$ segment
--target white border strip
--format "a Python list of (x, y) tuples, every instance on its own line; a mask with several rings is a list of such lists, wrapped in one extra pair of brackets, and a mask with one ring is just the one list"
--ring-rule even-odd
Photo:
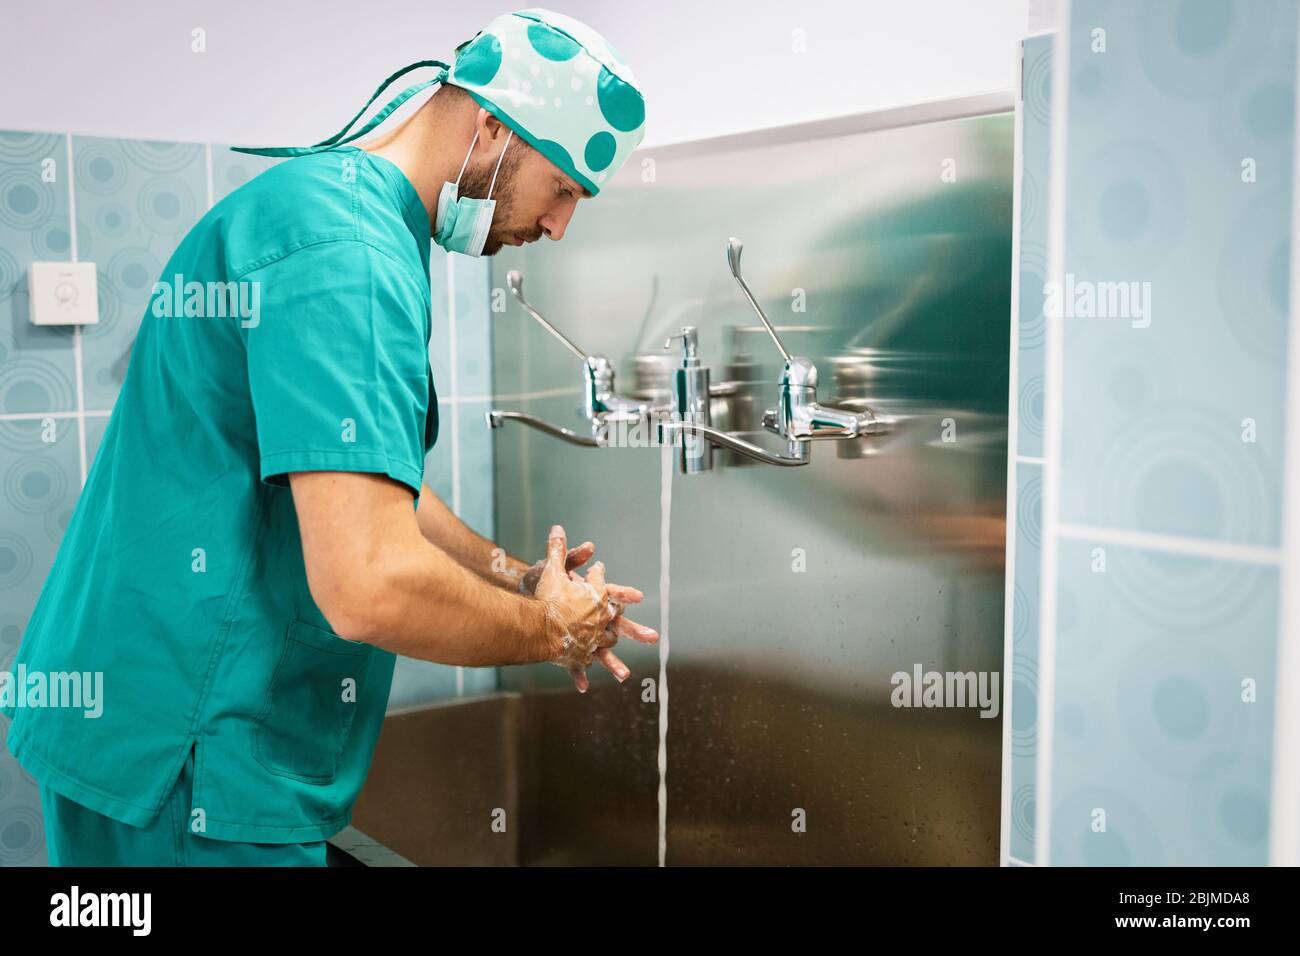
[(1008, 453), (1007, 458), (1004, 583), (1003, 688), (1000, 829), (1000, 862), (1002, 866), (1011, 865), (1012, 798), (1013, 755), (1012, 751), (1014, 666), (1014, 606), (1016, 557), (1019, 417), (1018, 412), (1020, 281), (1020, 223), (1022, 207), (1021, 184), (1023, 164), (1023, 98), (1024, 40), (1017, 43), (1020, 66), (1015, 94), (1013, 163), (1013, 191), (1008, 408)]
[[(633, 152), (632, 157), (647, 155), (677, 159), (704, 154), (714, 154), (756, 147), (809, 142), (814, 140), (1013, 111), (1015, 92), (1009, 89), (1000, 89), (958, 97), (920, 102), (821, 119), (722, 134), (718, 136), (643, 145)], [(623, 169), (635, 168), (635, 164), (629, 162)]]
[(1058, 525), (1058, 535), (1065, 539), (1102, 542), (1151, 551), (1179, 554), (1227, 561), (1276, 566), (1282, 563), (1282, 549), (1239, 544), (1233, 542), (1191, 538), (1179, 536), (1065, 523)]
[(79, 412), (74, 410), (62, 412), (52, 411), (48, 412), (6, 413), (0, 414), (0, 421), (26, 421), (50, 419), (75, 419), (81, 417), (89, 418), (96, 417), (108, 417), (112, 411), (102, 410), (90, 410)]
[[(1279, 577), (1276, 674), (1269, 844), (1269, 864), (1276, 866), (1300, 866), (1300, 702), (1295, 693), (1300, 686), (1300, 553), (1300, 498), (1295, 487), (1300, 478), (1300, 110), (1293, 117), (1291, 248), (1287, 358), (1281, 571)], [(1297, 62), (1296, 89), (1300, 93), (1300, 40), (1298, 36), (1295, 54)]]
[[(1055, 656), (1058, 562), (1061, 436), (1063, 396), (1063, 366), (1062, 317), (1046, 317), (1045, 404), (1044, 464), (1041, 533), (1040, 611), (1036, 789), (1035, 798), (1035, 863), (1042, 866), (1050, 865), (1055, 673)], [(1060, 29), (1052, 37), (1052, 88), (1048, 222), (1048, 281), (1062, 282), (1065, 270), (1065, 206), (1066, 198), (1069, 53), (1071, 30), (1071, 0), (1061, 0)]]

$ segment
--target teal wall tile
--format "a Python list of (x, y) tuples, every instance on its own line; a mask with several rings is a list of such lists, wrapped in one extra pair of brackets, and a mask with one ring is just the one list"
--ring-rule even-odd
[[(494, 406), (488, 402), (463, 402), (456, 405), (459, 427), (460, 518), (482, 536), (494, 538), (493, 461), (493, 435), (485, 420), (486, 412)], [(481, 356), (486, 361), (486, 351)]]
[[(1094, 291), (1125, 314), (1114, 316), (1065, 314), (1061, 518), (1068, 522), (1266, 546), (1279, 544), (1286, 334), (1296, 36), (1294, 3), (1252, 4), (1250, 16), (1229, 4), (1221, 17), (1204, 16), (1205, 7), (1163, 1), (1125, 7), (1077, 4), (1072, 31), (1065, 262), (1082, 296)], [(1092, 30), (1106, 29), (1107, 52), (1093, 52)], [(1256, 181), (1242, 181), (1246, 158), (1257, 164)], [(1114, 285), (1103, 292), (1105, 282), (1133, 291), (1127, 310)], [(1254, 441), (1242, 441), (1253, 426)]]
[(75, 507), (81, 489), (79, 439), (75, 419), (65, 419), (0, 421), (0, 504), (5, 518), (0, 528), (0, 599), (5, 627), (25, 626)]
[(453, 436), (452, 419), (455, 413), (455, 405), (445, 400), (439, 404), (440, 425), (438, 439), (434, 447), (426, 456), (424, 481), (430, 488), (449, 508), (453, 507), (453, 487), (452, 454)]
[(1010, 743), (1010, 766), (1003, 770), (1010, 775), (1011, 805), (1009, 847), (1012, 856), (1026, 862), (1034, 861), (1035, 845), (1038, 696), (1039, 612), (1041, 544), (1042, 466), (1020, 462), (1016, 470), (1017, 492), (1014, 504), (1016, 525), (1012, 630)]
[(1023, 51), (1023, 104), (1021, 114), (1021, 145), (1020, 220), (1018, 326), (1018, 387), (1013, 398), (1018, 418), (1017, 449), (1019, 455), (1041, 457), (1043, 453), (1043, 419), (1045, 340), (1046, 322), (1043, 312), (1043, 289), (1047, 276), (1047, 187), (1050, 166), (1051, 37), (1035, 37), (1025, 40)]
[(461, 697), (467, 697), (496, 692), (498, 688), (497, 668), (479, 668), (450, 666), (408, 658), (399, 658), (395, 669), (388, 709), (393, 710)]
[(403, 657), (399, 657), (395, 666), (393, 682), (388, 705), (389, 711), (442, 699), (455, 698), (457, 694), (457, 667)]
[(76, 194), (78, 259), (97, 263), (100, 321), (83, 331), (83, 368), (86, 409), (111, 409), (126, 372), (131, 348), (153, 288), (176, 245), (207, 209), (206, 151), (202, 145), (73, 136), (72, 142)]
[(486, 668), (462, 668), (463, 690), (463, 696), (472, 696), (492, 693), (498, 690), (499, 684), (499, 669), (488, 667)]
[(228, 145), (210, 145), (212, 205), (216, 204), (227, 195), (253, 179), (262, 172), (279, 163), (281, 159), (232, 152)]
[(0, 717), (0, 867), (19, 866), (46, 866), (47, 859), (38, 783), (10, 757), (5, 743), (9, 722), (7, 718)]
[(458, 398), (486, 398), (492, 394), (491, 368), (489, 266), (485, 259), (453, 255), (453, 275)]
[[(1272, 567), (1154, 552), (1081, 540), (1066, 540), (1060, 546), (1053, 753), (1051, 862), (1055, 865), (1262, 865), (1267, 862), (1272, 720), (1277, 690), (1275, 683), (1278, 571)], [(1096, 827), (1104, 812), (1105, 831)]]
[(431, 315), (432, 323), (429, 349), (430, 363), (436, 390), (442, 400), (454, 399), (451, 370), (452, 363), (450, 322), (451, 312), (449, 293), (451, 286), (448, 274), (448, 260), (457, 257), (444, 251), (436, 243), (431, 246), (430, 271), (432, 306)]
[(30, 324), (28, 294), (28, 268), (32, 261), (67, 261), (70, 257), (69, 179), (66, 136), (41, 133), (0, 132), (0, 414), (10, 414), (76, 410), (75, 365), (72, 328), (37, 327)]
[[(1293, 4), (1203, 5), (1157, 0), (1137, 6), (1077, 0), (1071, 6), (1066, 124), (1064, 278), (1085, 296), (1061, 317), (1062, 380), (1044, 381), (1047, 155), (1050, 124), (1051, 40), (1035, 38), (1025, 43), (1018, 379), (1011, 392), (1020, 412), (1019, 455), (1037, 457), (1043, 434), (1055, 427), (1061, 436), (1059, 520), (1065, 537), (1042, 541), (1041, 467), (1017, 461), (1009, 790), (1011, 856), (1032, 862), (1036, 848), (1054, 865), (1261, 865), (1268, 860), (1279, 572), (1266, 549), (1253, 558), (1223, 545), (1280, 545), (1293, 155), (1297, 18)], [(1040, 712), (1038, 609), (1042, 547), (1054, 548), (1057, 566), (1051, 714)], [(1039, 762), (1050, 754), (1051, 833), (1036, 832), (1043, 811), (1034, 787)], [(1088, 314), (1087, 293), (1117, 296), (1129, 293), (1126, 310)], [(1061, 419), (1045, 422), (1041, 397), (1053, 383), (1062, 391)], [(1160, 546), (1115, 543), (1132, 532), (1174, 536)], [(1037, 738), (1043, 717), (1051, 719), (1052, 740)]]

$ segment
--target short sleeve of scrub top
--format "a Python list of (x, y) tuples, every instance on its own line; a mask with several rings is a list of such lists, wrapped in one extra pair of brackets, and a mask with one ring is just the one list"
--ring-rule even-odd
[(262, 481), (285, 486), (288, 473), (300, 471), (346, 471), (385, 474), (419, 492), (423, 473), (425, 424), (429, 394), (428, 362), (429, 304), (413, 269), (361, 240), (342, 239), (305, 246), (270, 264), (243, 276), (243, 282), (258, 282), (260, 309), (243, 330)]

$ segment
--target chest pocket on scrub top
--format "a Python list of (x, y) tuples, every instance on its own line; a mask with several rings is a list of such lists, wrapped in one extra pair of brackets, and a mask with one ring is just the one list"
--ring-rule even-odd
[(288, 626), (284, 648), (271, 678), (267, 700), (254, 726), (253, 743), (255, 756), (262, 765), (274, 773), (316, 783), (333, 782), (350, 733), (372, 649), (368, 645), (347, 641), (328, 631), (295, 619)]

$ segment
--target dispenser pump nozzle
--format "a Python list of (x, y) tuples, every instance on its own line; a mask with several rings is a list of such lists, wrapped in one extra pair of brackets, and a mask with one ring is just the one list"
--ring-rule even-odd
[(699, 365), (697, 328), (693, 326), (683, 326), (680, 332), (669, 335), (663, 348), (671, 348), (674, 339), (681, 339), (683, 347), (682, 367), (695, 367)]

